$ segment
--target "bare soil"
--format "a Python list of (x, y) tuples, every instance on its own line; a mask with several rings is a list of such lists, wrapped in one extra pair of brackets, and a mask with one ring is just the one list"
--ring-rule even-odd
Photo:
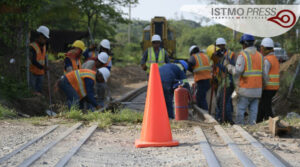
[[(117, 67), (113, 66), (112, 69), (110, 78), (108, 84), (112, 97), (116, 98), (127, 92), (140, 87), (143, 83), (144, 84), (147, 78), (146, 72), (142, 70), (140, 66), (136, 65), (130, 65), (125, 67)], [(45, 111), (49, 108), (49, 99), (48, 82), (48, 78), (45, 74), (43, 85), (43, 96), (36, 96), (29, 98), (17, 99), (10, 103), (9, 107), (15, 108), (19, 112), (29, 115), (45, 115)], [(59, 92), (54, 92), (54, 87), (57, 80), (63, 76), (63, 61), (59, 60), (55, 61), (49, 61), (50, 75), (50, 90), (52, 98), (52, 110), (57, 113), (63, 104), (64, 105), (66, 101), (66, 97), (62, 92), (58, 91)]]

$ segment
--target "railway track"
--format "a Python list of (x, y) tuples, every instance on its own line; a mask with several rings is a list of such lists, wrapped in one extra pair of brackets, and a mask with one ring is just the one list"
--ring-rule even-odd
[[(202, 157), (198, 160), (193, 162), (200, 162), (200, 164), (190, 164), (190, 166), (207, 166), (211, 167), (226, 166), (244, 166), (248, 167), (257, 166), (272, 166), (281, 167), (290, 165), (272, 152), (267, 149), (249, 134), (241, 127), (236, 125), (232, 126), (220, 126), (214, 118), (210, 116), (207, 112), (194, 105), (193, 110), (198, 113), (203, 118), (197, 126), (193, 126), (193, 134), (189, 137), (194, 139), (196, 145), (189, 149), (199, 148), (199, 156), (193, 155), (192, 160)], [(123, 162), (113, 163), (101, 164), (102, 160), (111, 161), (104, 158), (110, 153), (97, 150), (95, 154), (95, 159), (84, 162), (84, 152), (79, 156), (74, 156), (78, 153), (88, 140), (89, 147), (94, 145), (98, 147), (98, 143), (96, 137), (106, 137), (101, 135), (101, 131), (97, 131), (97, 125), (85, 126), (80, 122), (69, 127), (58, 125), (51, 126), (46, 130), (20, 147), (0, 158), (0, 166), (16, 166), (20, 167), (35, 166), (54, 166), (59, 167), (68, 166), (68, 162), (72, 159), (79, 158), (78, 162), (91, 164), (92, 160), (94, 165), (87, 165), (88, 166), (140, 166), (139, 163), (133, 163), (128, 159), (126, 163), (126, 157)], [(126, 107), (142, 112), (143, 110), (146, 93), (146, 86), (145, 86), (130, 92), (114, 101), (114, 103), (122, 104)], [(128, 150), (125, 149), (123, 153), (112, 156), (122, 156), (127, 151), (130, 156), (133, 152), (138, 152), (135, 154), (145, 154), (137, 149)], [(170, 166), (179, 166), (183, 165), (185, 160), (187, 161), (190, 159), (185, 159), (179, 163), (175, 162)], [(75, 159), (69, 166), (80, 166)], [(188, 156), (189, 146), (186, 153), (177, 152), (174, 154), (180, 154)], [(85, 148), (82, 152), (91, 151), (96, 148)], [(144, 166), (152, 166), (153, 164), (147, 164)], [(129, 147), (134, 147), (131, 142)], [(117, 140), (113, 142), (123, 142)], [(168, 165), (168, 162), (163, 166)]]

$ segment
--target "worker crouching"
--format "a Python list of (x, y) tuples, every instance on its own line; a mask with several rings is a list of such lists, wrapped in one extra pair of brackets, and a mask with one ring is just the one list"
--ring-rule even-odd
[(187, 79), (185, 73), (188, 68), (188, 64), (183, 60), (179, 60), (178, 62), (175, 62), (175, 64), (171, 63), (166, 64), (160, 67), (159, 70), (161, 78), (164, 95), (168, 112), (168, 115), (170, 119), (174, 119), (173, 99), (174, 95), (174, 89), (176, 89), (179, 85), (183, 84), (183, 86), (189, 89), (189, 85), (187, 81)]
[(77, 70), (70, 72), (62, 77), (63, 78), (58, 81), (58, 86), (64, 93), (67, 97), (67, 99), (69, 110), (73, 104), (74, 105), (79, 106), (80, 109), (83, 109), (84, 105), (84, 101), (90, 104), (97, 109), (98, 109), (104, 106), (102, 106), (97, 103), (94, 97), (94, 85), (96, 82), (99, 83), (107, 82), (108, 78), (109, 78), (110, 74), (109, 70), (107, 68), (103, 67), (104, 68), (101, 68), (96, 72), (92, 70), (87, 69), (83, 69)]

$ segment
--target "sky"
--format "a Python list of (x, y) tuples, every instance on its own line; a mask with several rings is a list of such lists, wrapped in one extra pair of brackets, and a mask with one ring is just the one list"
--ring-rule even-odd
[[(215, 2), (215, 0), (139, 0), (139, 4), (137, 4), (133, 7), (132, 8), (132, 19), (145, 20), (149, 21), (155, 16), (164, 16), (168, 19), (174, 19), (179, 20), (183, 18), (186, 19), (193, 20), (197, 22), (199, 22), (200, 21), (199, 16), (189, 13), (180, 11), (181, 6), (186, 5), (198, 4), (197, 5), (203, 4), (207, 4), (210, 2)], [(128, 8), (123, 8), (124, 12), (128, 14)], [(298, 0), (295, 2), (300, 3), (300, 0)]]
[[(180, 10), (181, 6), (185, 5), (198, 4), (205, 4), (203, 3), (208, 1), (200, 0), (139, 0), (139, 4), (135, 5), (132, 9), (132, 19), (146, 20), (150, 20), (155, 16), (164, 16), (168, 19), (177, 19), (175, 20), (182, 19), (182, 18), (191, 20), (198, 21), (198, 16), (196, 15), (185, 12), (181, 12)], [(127, 13), (128, 13), (128, 8), (126, 9), (122, 9)]]

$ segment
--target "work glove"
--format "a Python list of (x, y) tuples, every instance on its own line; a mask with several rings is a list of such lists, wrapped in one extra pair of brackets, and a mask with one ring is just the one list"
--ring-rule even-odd
[(173, 85), (173, 89), (175, 89), (181, 85), (183, 84), (183, 82), (179, 80), (176, 80), (174, 84)]

